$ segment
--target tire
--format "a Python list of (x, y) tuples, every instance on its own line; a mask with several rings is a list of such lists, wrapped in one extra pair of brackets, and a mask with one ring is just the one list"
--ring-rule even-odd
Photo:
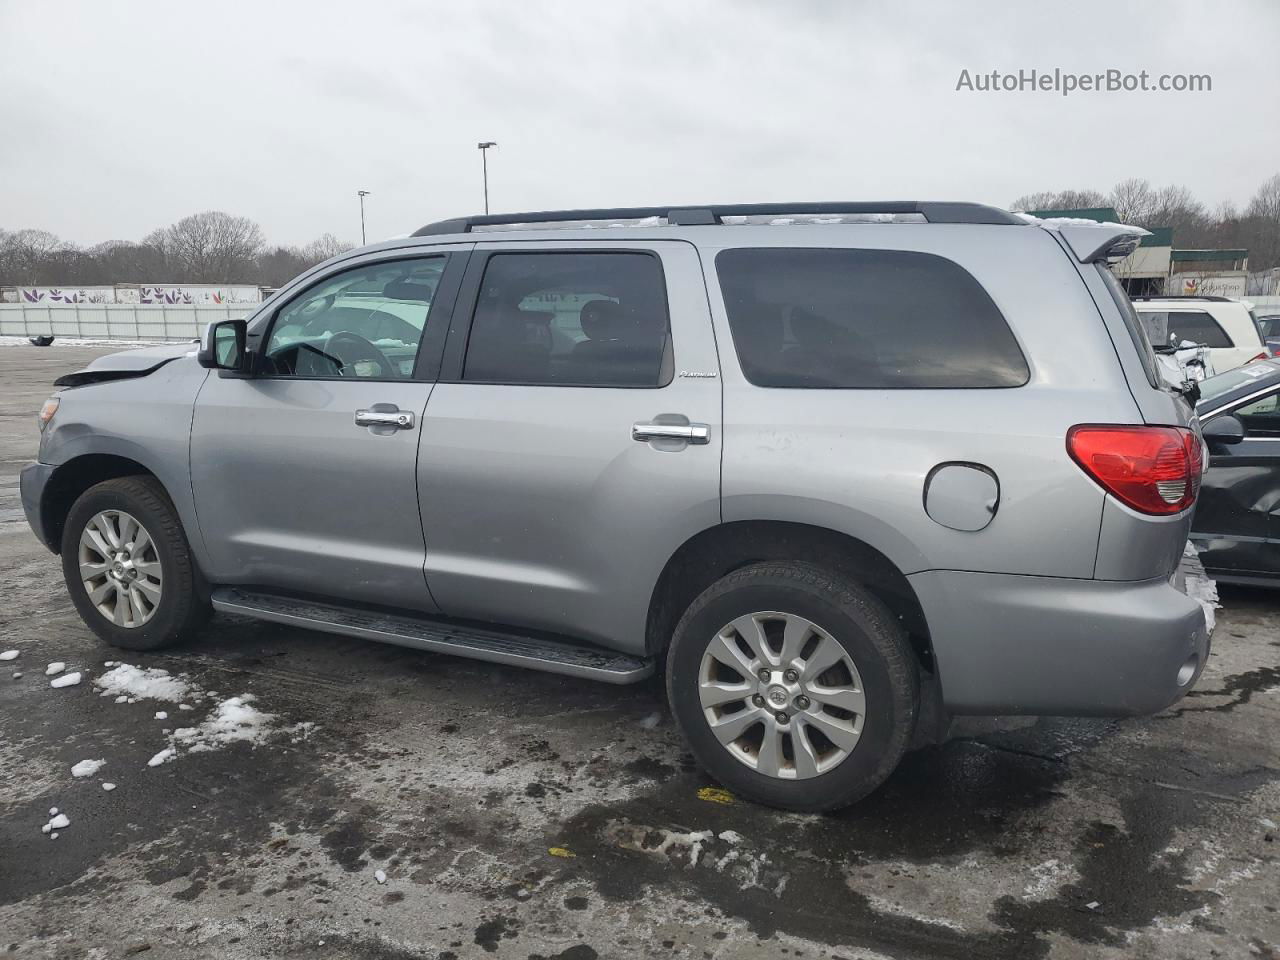
[[(148, 476), (131, 476), (104, 481), (90, 488), (75, 501), (64, 525), (61, 553), (64, 577), (74, 605), (87, 626), (109, 645), (131, 650), (155, 650), (185, 639), (198, 629), (210, 612), (207, 600), (199, 595), (199, 578), (177, 512), (159, 482)], [(142, 528), (131, 540), (119, 543), (122, 551), (138, 546), (137, 567), (131, 554), (122, 566), (124, 579), (113, 578), (111, 556), (104, 557), (100, 546), (113, 547), (113, 541), (130, 530), (126, 520), (131, 519)], [(126, 622), (122, 624), (103, 611), (91, 596), (84, 576), (100, 592), (111, 577), (113, 586), (103, 596), (103, 604)], [(123, 592), (113, 584), (125, 584), (122, 615), (113, 600)], [(87, 544), (82, 548), (82, 537), (92, 522)], [(81, 562), (92, 564), (82, 576)], [(138, 607), (127, 597), (138, 596)]]
[[(884, 605), (859, 584), (824, 569), (802, 563), (772, 562), (749, 565), (722, 578), (697, 597), (677, 624), (667, 661), (666, 682), (671, 709), (693, 754), (711, 774), (734, 794), (766, 805), (799, 812), (828, 811), (854, 803), (876, 789), (895, 770), (913, 735), (920, 699), (916, 662), (903, 628)], [(770, 683), (750, 675), (745, 663), (761, 664), (744, 635), (759, 624), (770, 650)], [(791, 653), (798, 649), (808, 657), (791, 657), (797, 677), (786, 675), (784, 637), (792, 638)], [(706, 706), (703, 698), (739, 697), (742, 689), (755, 692), (737, 702)], [(721, 740), (740, 726), (746, 732), (731, 744)], [(713, 733), (712, 722), (730, 724)], [(760, 743), (750, 752), (758, 731)]]

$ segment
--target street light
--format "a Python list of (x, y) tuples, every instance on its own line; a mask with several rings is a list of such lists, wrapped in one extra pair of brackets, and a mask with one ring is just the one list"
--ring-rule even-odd
[(364, 208), (364, 198), (372, 193), (366, 190), (359, 190), (358, 195), (360, 204), (362, 239), (362, 246), (366, 243), (365, 217)]
[(484, 211), (486, 215), (489, 213), (489, 207), (487, 177), (487, 150), (498, 145), (496, 142), (488, 141), (478, 142), (477, 146), (482, 154), (482, 161), (484, 192)]

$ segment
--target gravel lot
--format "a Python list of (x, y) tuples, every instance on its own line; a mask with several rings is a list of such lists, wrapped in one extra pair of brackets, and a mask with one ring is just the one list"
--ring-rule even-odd
[[(1197, 689), (1175, 709), (1142, 721), (1016, 720), (959, 722), (949, 743), (910, 755), (884, 789), (856, 808), (833, 816), (791, 816), (735, 801), (692, 767), (655, 683), (616, 688), (218, 616), (194, 643), (156, 655), (125, 654), (103, 647), (78, 620), (65, 593), (58, 560), (35, 541), (21, 514), (17, 473), (38, 447), (35, 416), (53, 378), (115, 348), (8, 344), (0, 346), (0, 646), (20, 653), (0, 669), (0, 957), (325, 958), (898, 958), (1280, 958), (1280, 594), (1224, 590), (1213, 655)], [(204, 722), (219, 699), (246, 693), (275, 720), (276, 733), (264, 745), (238, 744), (146, 765), (169, 742), (163, 730)], [(110, 659), (185, 674), (193, 689), (189, 712), (155, 700), (116, 703), (91, 686)], [(85, 675), (77, 686), (52, 690), (44, 666), (56, 660)], [(55, 841), (40, 831), (54, 806), (71, 819)], [(84, 759), (106, 759), (96, 775), (74, 778), (70, 767)]]

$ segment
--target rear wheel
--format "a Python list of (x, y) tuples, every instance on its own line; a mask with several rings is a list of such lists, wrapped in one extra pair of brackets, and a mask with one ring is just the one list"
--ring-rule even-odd
[(196, 576), (187, 541), (176, 511), (157, 480), (140, 476), (112, 479), (91, 487), (73, 504), (64, 527), (61, 554), (65, 580), (72, 599), (84, 622), (102, 639), (115, 646), (136, 650), (155, 649), (173, 643), (194, 631), (207, 616), (208, 606), (197, 594)]
[(918, 709), (918, 681), (909, 644), (900, 624), (876, 598), (855, 582), (807, 564), (774, 562), (752, 565), (725, 576), (696, 599), (677, 625), (668, 659), (667, 686), (672, 709), (695, 755), (714, 776), (737, 794), (773, 806), (800, 811), (827, 811), (857, 801), (880, 785), (896, 766), (910, 741)]

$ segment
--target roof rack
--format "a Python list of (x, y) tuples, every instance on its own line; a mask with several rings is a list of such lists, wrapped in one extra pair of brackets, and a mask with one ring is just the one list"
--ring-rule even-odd
[(894, 201), (890, 202), (810, 202), (701, 205), (565, 210), (472, 216), (441, 221), (426, 225), (413, 233), (413, 237), (472, 232), (479, 227), (498, 227), (525, 224), (662, 219), (670, 225), (685, 226), (722, 224), (725, 217), (777, 216), (854, 215), (882, 214), (893, 215), (920, 215), (929, 223), (1025, 225), (1024, 220), (998, 208), (976, 203)]
[(1208, 295), (1185, 295), (1169, 294), (1167, 295), (1146, 295), (1134, 296), (1129, 299), (1134, 301), (1175, 300), (1198, 301), (1213, 302), (1233, 302), (1231, 298), (1222, 296)]

